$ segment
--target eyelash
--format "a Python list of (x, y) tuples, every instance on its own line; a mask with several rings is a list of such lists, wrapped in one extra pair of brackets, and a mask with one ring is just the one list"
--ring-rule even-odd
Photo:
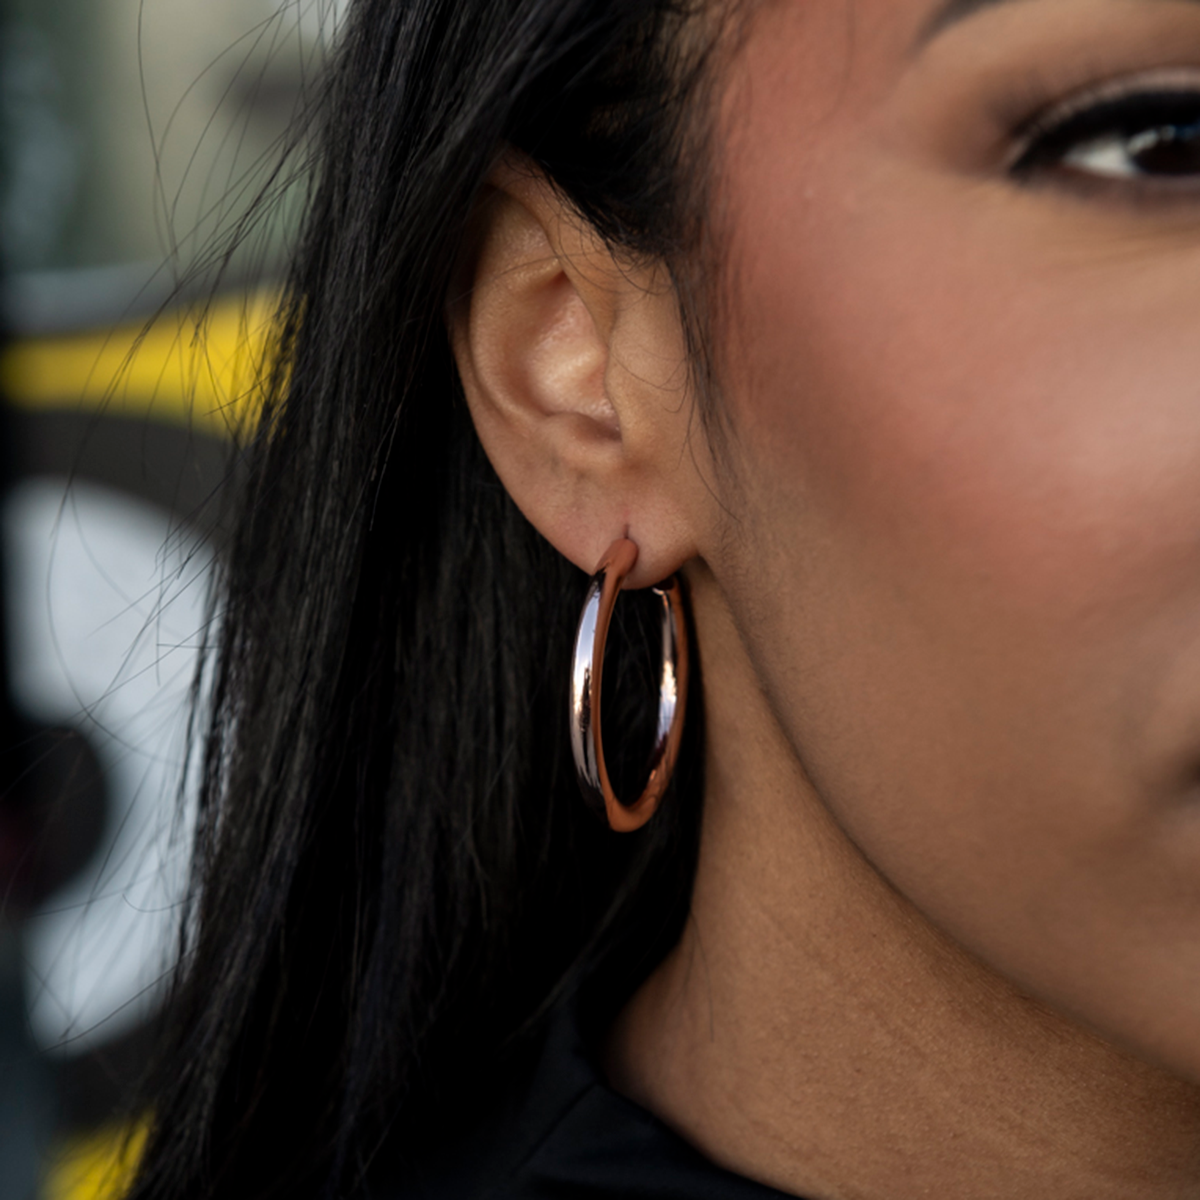
[[(1200, 79), (1189, 86), (1154, 86), (1148, 81), (1126, 83), (1121, 90), (1103, 89), (1073, 98), (1028, 121), (1016, 131), (1017, 149), (1008, 170), (1017, 179), (1028, 183), (1052, 174), (1069, 174), (1078, 180), (1127, 187), (1169, 189), (1200, 186)], [(1094, 161), (1090, 167), (1086, 161), (1089, 151)], [(1137, 160), (1151, 154), (1149, 162)]]

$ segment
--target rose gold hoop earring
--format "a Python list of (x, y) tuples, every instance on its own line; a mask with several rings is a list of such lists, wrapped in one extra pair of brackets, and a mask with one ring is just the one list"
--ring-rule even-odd
[(600, 716), (601, 686), (604, 652), (611, 618), (622, 583), (637, 562), (638, 548), (629, 538), (616, 540), (604, 556), (590, 584), (582, 610), (574, 648), (570, 703), (571, 743), (581, 790), (588, 802), (604, 808), (611, 829), (627, 833), (642, 827), (654, 814), (672, 774), (680, 745), (687, 686), (687, 631), (680, 585), (674, 576), (651, 590), (662, 599), (662, 664), (656, 734), (649, 762), (649, 779), (640, 797), (630, 806), (618, 800), (611, 785), (604, 758)]

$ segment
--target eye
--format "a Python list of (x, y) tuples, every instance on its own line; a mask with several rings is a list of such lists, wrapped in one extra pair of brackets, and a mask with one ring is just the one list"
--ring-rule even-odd
[(1056, 169), (1110, 179), (1200, 178), (1200, 88), (1135, 92), (1094, 101), (1073, 102), (1066, 110), (1060, 108), (1035, 121), (1023, 131), (1022, 148), (1011, 169), (1016, 176), (1029, 176)]

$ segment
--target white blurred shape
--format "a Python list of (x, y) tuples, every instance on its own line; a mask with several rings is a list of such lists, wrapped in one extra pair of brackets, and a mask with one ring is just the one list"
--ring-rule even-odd
[(100, 757), (109, 789), (110, 811), (102, 846), (80, 874), (47, 901), (28, 923), (26, 945), (31, 1027), (43, 1048), (78, 1053), (123, 1032), (147, 1017), (160, 997), (163, 973), (173, 951), (178, 906), (186, 876), (189, 815), (178, 812), (188, 707), (211, 558), (204, 546), (179, 534), (163, 509), (91, 483), (48, 478), (22, 482), (11, 493), (4, 512), (9, 578), (14, 698), (30, 717), (48, 725), (73, 725), (87, 736)]

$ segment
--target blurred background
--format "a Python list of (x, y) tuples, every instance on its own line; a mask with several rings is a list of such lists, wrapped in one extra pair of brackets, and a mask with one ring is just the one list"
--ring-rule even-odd
[(220, 516), (235, 431), (253, 418), (255, 374), (265, 352), (271, 300), (303, 197), (301, 141), (283, 158), (304, 99), (315, 87), (341, 8), (335, 0), (8, 0), (0, 16), (0, 834), (0, 1200), (75, 1200), (113, 1194), (139, 1135), (129, 1087), (144, 1064), (186, 872), (188, 705), (207, 618), (206, 583), (220, 549)]

